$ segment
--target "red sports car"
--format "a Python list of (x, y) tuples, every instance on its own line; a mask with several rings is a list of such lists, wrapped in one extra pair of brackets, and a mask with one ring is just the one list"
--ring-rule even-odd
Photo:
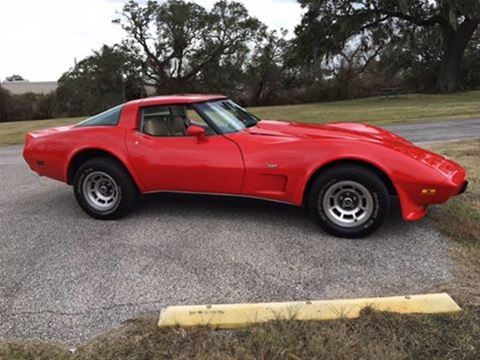
[(24, 158), (34, 172), (72, 185), (79, 205), (90, 215), (99, 219), (113, 219), (126, 215), (134, 206), (139, 195), (160, 192), (173, 192), (226, 195), (258, 198), (306, 207), (326, 231), (337, 236), (355, 238), (369, 235), (382, 224), (389, 210), (391, 194), (399, 197), (403, 218), (408, 221), (420, 220), (426, 213), (428, 205), (442, 203), (464, 191), (467, 185), (465, 170), (459, 165), (444, 157), (422, 149), (402, 138), (380, 128), (356, 123), (334, 123), (326, 125), (317, 125), (259, 119), (224, 96), (216, 95), (180, 95), (148, 98), (128, 102), (74, 125), (31, 132), (26, 135)]

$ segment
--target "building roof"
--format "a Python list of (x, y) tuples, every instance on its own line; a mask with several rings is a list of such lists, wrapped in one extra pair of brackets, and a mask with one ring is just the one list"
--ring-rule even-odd
[(46, 94), (54, 90), (58, 87), (58, 83), (55, 81), (43, 81), (39, 82), (19, 81), (13, 81), (11, 82), (2, 82), (1, 85), (3, 88), (9, 91), (13, 94), (20, 95), (20, 94), (31, 93)]

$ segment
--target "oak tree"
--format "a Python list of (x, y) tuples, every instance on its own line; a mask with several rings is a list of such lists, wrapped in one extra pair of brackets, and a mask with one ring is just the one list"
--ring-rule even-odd
[(161, 3), (149, 0), (144, 6), (131, 0), (124, 6), (119, 18), (113, 21), (122, 27), (128, 37), (124, 44), (132, 53), (137, 55), (143, 66), (143, 74), (148, 84), (154, 86), (158, 93), (169, 93), (177, 91), (198, 91), (198, 83), (206, 79), (211, 83), (212, 68), (217, 71), (214, 76), (221, 78), (222, 74), (218, 69), (227, 68), (245, 55), (248, 43), (262, 36), (265, 27), (255, 18), (251, 17), (246, 9), (241, 3), (222, 0), (215, 3), (210, 11), (195, 3), (181, 0), (171, 0)]
[(442, 55), (441, 63), (437, 76), (436, 87), (439, 92), (452, 92), (460, 88), (459, 82), (462, 62), (465, 50), (480, 24), (480, 0), (359, 0), (355, 1), (341, 0), (298, 0), (302, 7), (307, 8), (301, 23), (296, 29), (296, 33), (306, 55), (316, 57), (339, 52), (352, 37), (380, 28), (387, 28), (397, 31), (407, 30), (413, 28), (424, 28), (439, 27), (442, 39), (441, 49)]

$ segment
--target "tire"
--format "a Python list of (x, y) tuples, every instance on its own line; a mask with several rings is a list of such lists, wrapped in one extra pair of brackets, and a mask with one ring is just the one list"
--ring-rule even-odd
[(138, 195), (138, 191), (128, 172), (116, 161), (109, 158), (102, 157), (89, 160), (82, 164), (76, 172), (74, 178), (74, 193), (77, 201), (80, 206), (86, 213), (94, 218), (104, 220), (108, 220), (121, 218), (125, 216), (134, 208)]
[(324, 230), (334, 236), (345, 238), (360, 238), (368, 236), (380, 227), (388, 215), (390, 204), (390, 198), (385, 184), (375, 172), (357, 164), (346, 164), (333, 167), (322, 173), (315, 179), (308, 198), (308, 208), (310, 212)]

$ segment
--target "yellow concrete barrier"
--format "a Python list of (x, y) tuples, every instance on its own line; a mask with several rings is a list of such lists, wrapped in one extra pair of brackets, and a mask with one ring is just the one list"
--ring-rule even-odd
[(181, 326), (185, 327), (202, 326), (208, 326), (214, 328), (237, 328), (274, 320), (288, 319), (303, 320), (329, 320), (341, 318), (357, 318), (363, 308), (370, 307), (375, 310), (399, 313), (422, 313), (427, 314), (457, 312), (462, 310), (449, 295), (445, 293), (435, 294), (374, 298), (314, 301), (271, 303), (211, 305), (179, 306), (171, 306), (161, 310), (158, 326), (163, 327)]

